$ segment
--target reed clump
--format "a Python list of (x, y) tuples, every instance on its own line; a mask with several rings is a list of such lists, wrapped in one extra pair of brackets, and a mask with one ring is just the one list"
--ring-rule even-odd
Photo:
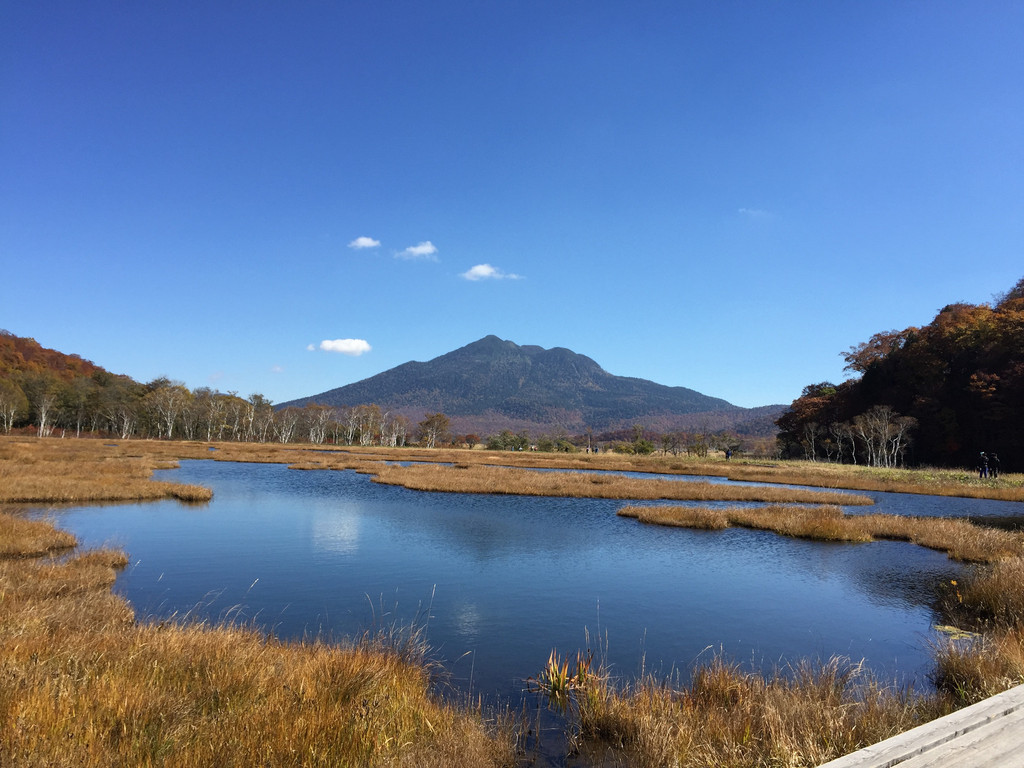
[(0, 761), (3, 766), (71, 765), (79, 766), (142, 765), (209, 766), (296, 765), (325, 766), (512, 766), (515, 756), (514, 731), (506, 722), (499, 728), (476, 707), (454, 706), (431, 695), (431, 674), (414, 633), (410, 644), (396, 645), (386, 633), (338, 644), (315, 641), (288, 644), (247, 627), (178, 622), (138, 624), (126, 602), (109, 592), (117, 571), (128, 562), (124, 554), (110, 549), (36, 558), (30, 538), (27, 546), (0, 561)]
[(936, 666), (935, 684), (965, 706), (1024, 682), (1024, 557), (1012, 557), (988, 567), (977, 567), (962, 578), (949, 583), (943, 591), (943, 610), (957, 626), (974, 630), (939, 642), (935, 649)]
[(13, 515), (0, 515), (0, 558), (23, 557), (37, 557), (41, 555), (71, 548), (75, 545), (75, 537), (68, 532), (56, 529), (51, 522)]
[(576, 696), (569, 712), (577, 720), (581, 751), (600, 751), (600, 745), (611, 746), (626, 764), (643, 768), (668, 765), (693, 768), (715, 765), (756, 768), (772, 765), (816, 766), (950, 711), (949, 702), (878, 684), (861, 666), (837, 657), (820, 664), (805, 662), (767, 674), (749, 671), (718, 656), (694, 670), (690, 685), (677, 685), (650, 677), (617, 687), (606, 674), (589, 674), (569, 689)]
[(810, 507), (787, 505), (772, 505), (761, 507), (710, 508), (671, 506), (628, 506), (617, 511), (620, 516), (634, 518), (644, 523), (710, 530), (719, 530), (732, 526), (771, 531), (788, 536), (822, 541), (865, 542), (880, 540), (905, 541), (947, 553), (950, 558), (961, 561), (980, 563), (995, 563), (1024, 555), (1024, 534), (976, 525), (967, 520), (944, 518), (911, 517), (879, 514), (855, 515), (844, 514), (840, 507), (828, 505)]
[(938, 689), (949, 695), (958, 707), (972, 704), (999, 693), (1024, 682), (1024, 627), (1015, 626), (996, 628), (982, 634), (969, 634), (956, 638), (947, 638), (935, 646), (935, 669), (933, 681)]
[(372, 470), (376, 482), (402, 486), (414, 490), (427, 491), (618, 499), (722, 500), (767, 502), (830, 503), (853, 505), (868, 505), (874, 502), (868, 497), (846, 493), (766, 486), (752, 486), (715, 483), (626, 477), (621, 475), (574, 472), (540, 472), (526, 469), (486, 466), (455, 467), (436, 465), (417, 465), (413, 466), (379, 465)]

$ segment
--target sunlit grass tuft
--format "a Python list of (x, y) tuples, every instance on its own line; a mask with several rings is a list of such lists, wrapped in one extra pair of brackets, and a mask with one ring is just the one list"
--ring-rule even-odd
[[(686, 768), (720, 765), (755, 768), (776, 765), (818, 765), (950, 711), (947, 699), (916, 695), (910, 690), (881, 685), (860, 666), (838, 657), (820, 664), (805, 662), (764, 675), (717, 657), (693, 671), (692, 682), (684, 686), (646, 676), (633, 684), (615, 685), (604, 672), (590, 673), (579, 683), (564, 686), (570, 704), (560, 707), (576, 721), (571, 725), (579, 734), (576, 746), (585, 754), (611, 748), (623, 763), (640, 768), (671, 765)], [(550, 678), (553, 665), (562, 681), (567, 664), (553, 656), (539, 678)]]
[(913, 517), (880, 514), (846, 515), (840, 507), (826, 505), (813, 507), (785, 505), (753, 507), (712, 508), (669, 506), (627, 506), (618, 511), (619, 516), (631, 517), (645, 523), (697, 529), (719, 530), (732, 526), (773, 531), (782, 535), (822, 541), (865, 542), (876, 540), (906, 541), (925, 547), (945, 552), (953, 559), (969, 562), (992, 563), (1024, 555), (1024, 534), (976, 525), (967, 520), (943, 518)]

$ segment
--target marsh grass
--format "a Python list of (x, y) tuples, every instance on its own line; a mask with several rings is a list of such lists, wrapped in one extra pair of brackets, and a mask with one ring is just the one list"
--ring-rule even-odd
[(934, 685), (953, 699), (958, 707), (973, 704), (1024, 682), (1024, 627), (1014, 626), (997, 628), (986, 633), (955, 638), (947, 638), (937, 643), (934, 649), (935, 660)]
[[(218, 443), (144, 440), (116, 441), (0, 437), (0, 501), (60, 501), (123, 500), (134, 498), (176, 498), (173, 488), (144, 485), (150, 470), (174, 465), (178, 459), (201, 459), (255, 463), (283, 463), (298, 469), (352, 469), (372, 475), (384, 462), (405, 461), (457, 465), (465, 469), (495, 466), (524, 469), (594, 470), (714, 476), (749, 482), (801, 485), (829, 489), (904, 492), (1024, 501), (1024, 475), (1004, 475), (997, 480), (980, 480), (972, 473), (958, 470), (877, 468), (821, 462), (701, 459), (681, 456), (627, 456), (616, 454), (555, 454), (456, 449), (437, 449), (254, 443)], [(75, 462), (91, 466), (88, 475), (99, 482), (91, 483), (73, 473), (54, 486), (29, 480), (33, 472), (19, 468), (21, 492), (4, 491), (7, 460), (20, 466), (49, 461)], [(61, 473), (49, 472), (51, 479)], [(202, 490), (194, 497), (201, 501)], [(47, 494), (56, 498), (38, 498)]]
[[(21, 537), (26, 545), (0, 562), (0, 766), (68, 765), (83, 766), (137, 765), (218, 766), (287, 765), (340, 766), (508, 766), (514, 763), (515, 739), (510, 723), (489, 723), (478, 707), (444, 704), (431, 693), (431, 677), (417, 633), (373, 632), (354, 642), (283, 642), (246, 627), (183, 622), (137, 624), (128, 605), (109, 591), (118, 570), (128, 562), (122, 552), (100, 549), (61, 557), (35, 557), (35, 537)], [(0, 515), (1, 530), (16, 530), (7, 525), (10, 515)]]
[[(430, 668), (412, 635), (376, 631), (354, 641), (285, 643), (246, 627), (178, 621), (139, 625), (127, 604), (109, 591), (124, 555), (115, 551), (69, 552), (72, 542), (46, 523), (0, 514), (0, 765), (309, 765), (412, 766), (513, 765), (517, 732), (508, 719), (486, 717), (478, 706), (452, 706), (431, 695)], [(964, 528), (965, 521), (885, 522), (888, 528), (870, 528), (889, 516), (857, 516), (868, 531), (847, 530), (846, 517), (835, 509), (767, 514), (782, 533), (836, 541), (891, 537), (946, 551), (953, 557), (995, 565), (974, 567), (972, 576), (946, 590), (946, 612), (957, 623), (984, 631), (980, 636), (936, 645), (936, 694), (923, 696), (881, 685), (857, 666), (837, 659), (820, 665), (802, 664), (764, 676), (718, 658), (696, 671), (689, 687), (647, 677), (635, 683), (617, 686), (603, 667), (578, 654), (575, 668), (554, 653), (538, 677), (555, 696), (562, 695), (581, 750), (614, 749), (614, 760), (637, 766), (739, 766), (816, 765), (1024, 680), (1024, 563), (1017, 534)], [(600, 475), (526, 472), (526, 468), (623, 470), (728, 476), (736, 480), (1024, 500), (1024, 477), (1012, 476), (984, 484), (962, 472), (887, 470), (791, 462), (771, 464), (603, 455), (553, 456), (472, 451), (435, 451), (133, 441), (120, 442), (0, 439), (0, 501), (56, 502), (189, 497), (191, 492), (149, 480), (152, 471), (188, 459), (283, 463), (301, 469), (350, 469), (414, 487), (430, 478), (430, 490), (655, 499), (710, 484), (634, 479), (645, 492)], [(687, 526), (714, 529), (733, 524), (776, 529), (760, 520), (723, 521), (720, 509), (687, 509)], [(824, 504), (837, 498), (782, 495), (764, 499), (762, 488), (738, 500)], [(384, 467), (384, 461), (450, 462), (452, 467)]]
[(883, 539), (905, 541), (945, 552), (952, 558), (976, 563), (965, 578), (952, 581), (941, 590), (941, 611), (956, 627), (970, 627), (978, 632), (954, 632), (933, 644), (935, 693), (916, 696), (884, 687), (852, 670), (842, 671), (835, 661), (816, 669), (802, 663), (792, 674), (762, 678), (718, 659), (695, 675), (692, 685), (685, 689), (650, 680), (619, 690), (607, 689), (599, 698), (603, 705), (593, 713), (595, 726), (582, 725), (599, 740), (611, 740), (632, 751), (631, 765), (816, 765), (880, 740), (953, 709), (968, 705), (1024, 682), (1024, 534), (991, 529), (962, 520), (874, 515), (844, 515), (838, 507), (774, 507), (719, 509), (661, 506), (623, 508), (618, 514), (646, 522), (710, 530), (735, 526), (774, 531), (784, 535), (830, 541), (867, 541)]
[(1024, 533), (999, 530), (977, 525), (962, 519), (914, 517), (881, 514), (847, 515), (837, 506), (826, 505), (814, 507), (785, 505), (771, 505), (763, 507), (711, 508), (664, 506), (643, 507), (627, 506), (618, 511), (619, 515), (652, 524), (710, 530), (720, 530), (732, 526), (771, 531), (787, 536), (823, 541), (850, 542), (866, 542), (880, 540), (904, 541), (947, 553), (950, 558), (964, 562), (993, 563), (1024, 555)]
[(752, 486), (715, 483), (627, 477), (619, 475), (576, 472), (539, 472), (528, 469), (475, 465), (465, 466), (421, 465), (407, 466), (381, 465), (372, 470), (376, 482), (401, 486), (415, 490), (427, 491), (618, 499), (730, 500), (739, 501), (814, 503), (838, 503), (852, 505), (868, 505), (874, 503), (870, 498), (853, 494), (767, 486)]
[(52, 552), (68, 549), (75, 545), (75, 540), (72, 534), (56, 529), (50, 521), (30, 519), (22, 516), (10, 515), (0, 515), (0, 558), (8, 558), (35, 557)]
[(934, 651), (936, 666), (934, 678), (936, 686), (955, 698), (959, 705), (971, 704), (1024, 681), (1024, 557), (1013, 557), (999, 561), (988, 567), (976, 567), (963, 578), (946, 585), (943, 591), (943, 611), (955, 625), (973, 630), (958, 637), (947, 638), (937, 643)]
[[(45, 521), (0, 511), (0, 766), (79, 766), (144, 765), (207, 766), (299, 765), (310, 766), (512, 766), (517, 748), (516, 725), (506, 716), (485, 715), (479, 704), (445, 702), (434, 693), (431, 667), (420, 633), (382, 628), (355, 640), (283, 642), (249, 627), (176, 620), (138, 624), (128, 604), (109, 590), (128, 557), (116, 550), (75, 551), (73, 537)], [(207, 445), (137, 442), (114, 445), (93, 441), (0, 439), (0, 501), (57, 503), (160, 498), (209, 499), (208, 489), (150, 481), (151, 470), (172, 465), (179, 458), (211, 458)], [(216, 451), (217, 458), (239, 461), (291, 461), (297, 453), (239, 446)]]
[(74, 440), (8, 440), (0, 441), (0, 503), (81, 503), (171, 498), (190, 502), (207, 501), (213, 496), (209, 489), (198, 486), (154, 481), (150, 479), (153, 469), (169, 466), (168, 456), (152, 451), (148, 456), (105, 447), (100, 441)]
[(860, 666), (838, 657), (821, 664), (802, 663), (766, 674), (746, 670), (719, 655), (694, 670), (690, 685), (682, 686), (648, 676), (632, 684), (616, 685), (606, 673), (587, 674), (582, 683), (567, 687), (574, 700), (568, 708), (579, 736), (579, 750), (600, 753), (610, 747), (625, 764), (642, 768), (661, 766), (702, 767), (710, 765), (744, 767), (818, 765), (950, 711), (950, 702), (944, 698), (915, 695), (911, 690), (881, 685)]
[(879, 468), (866, 466), (790, 460), (769, 461), (735, 458), (731, 460), (660, 455), (632, 456), (611, 453), (591, 454), (550, 454), (534, 452), (513, 452), (443, 449), (362, 449), (351, 453), (367, 460), (394, 460), (398, 457), (416, 461), (499, 465), (508, 467), (618, 471), (665, 474), (717, 476), (740, 481), (800, 485), (824, 488), (983, 498), (1024, 502), (1024, 474), (1004, 474), (1000, 478), (980, 480), (975, 473), (956, 469), (926, 468)]

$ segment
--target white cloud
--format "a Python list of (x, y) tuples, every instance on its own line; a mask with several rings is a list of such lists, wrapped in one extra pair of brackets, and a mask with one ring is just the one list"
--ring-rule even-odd
[(474, 266), (460, 276), (467, 280), (476, 281), (490, 279), (521, 279), (521, 276), (511, 273), (507, 273), (487, 263)]
[(397, 258), (410, 259), (419, 259), (437, 261), (436, 253), (438, 249), (429, 241), (424, 241), (415, 246), (411, 246), (400, 252), (395, 254)]
[(738, 209), (739, 214), (749, 219), (756, 220), (767, 220), (775, 218), (774, 214), (767, 210), (755, 208), (747, 208), (743, 207)]
[(361, 236), (348, 243), (348, 247), (354, 249), (359, 250), (379, 247), (381, 245), (380, 241), (366, 236)]
[(316, 348), (314, 344), (308, 344), (306, 348), (308, 352), (309, 351), (315, 351)]
[(279, 365), (275, 365), (271, 367), (271, 372), (276, 374), (281, 373), (285, 370), (284, 369), (283, 367)]
[(319, 348), (324, 351), (333, 352), (351, 356), (359, 356), (372, 350), (371, 346), (367, 341), (360, 339), (336, 339), (334, 340), (325, 340), (321, 341)]

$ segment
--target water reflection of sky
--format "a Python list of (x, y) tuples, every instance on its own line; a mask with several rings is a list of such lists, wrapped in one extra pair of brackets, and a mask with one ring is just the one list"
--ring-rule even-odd
[(707, 532), (649, 526), (615, 516), (621, 501), (427, 493), (376, 484), (352, 471), (295, 471), (279, 465), (186, 461), (163, 476), (214, 488), (213, 503), (190, 508), (173, 502), (74, 509), (60, 519), (88, 545), (111, 541), (128, 550), (132, 563), (115, 585), (142, 613), (163, 616), (191, 612), (215, 619), (227, 616), (253, 621), (283, 636), (352, 635), (393, 620), (426, 622), (429, 641), (449, 665), (455, 687), (513, 699), (521, 694), (525, 677), (535, 674), (553, 647), (570, 652), (601, 641), (617, 674), (632, 676), (641, 669), (686, 672), (709, 648), (722, 649), (735, 659), (764, 665), (838, 653), (866, 661), (885, 677), (900, 675), (924, 683), (929, 664), (927, 641), (933, 619), (930, 607), (936, 584), (961, 572), (945, 555), (903, 543), (821, 544), (747, 530)]

